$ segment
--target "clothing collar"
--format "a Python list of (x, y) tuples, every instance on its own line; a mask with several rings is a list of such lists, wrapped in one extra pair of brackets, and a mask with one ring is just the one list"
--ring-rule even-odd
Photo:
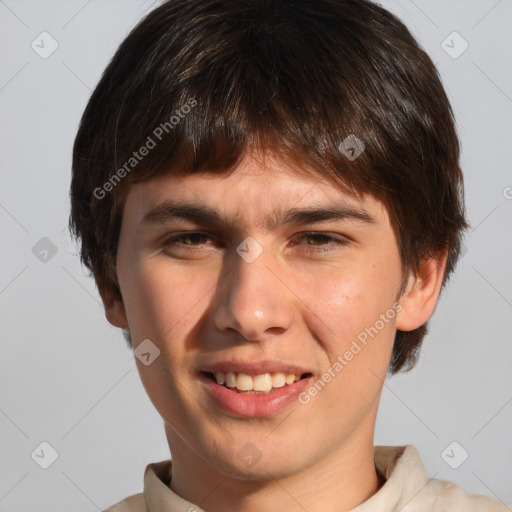
[[(376, 494), (352, 510), (352, 512), (390, 512), (398, 510), (414, 499), (427, 485), (431, 481), (427, 477), (423, 464), (415, 447), (411, 445), (405, 446), (374, 446), (374, 458), (377, 471), (383, 476), (386, 481)], [(173, 463), (169, 460), (149, 464), (146, 468), (144, 478), (144, 496), (147, 512), (160, 512), (164, 510), (175, 512), (204, 512), (204, 510), (180, 497), (169, 488)]]

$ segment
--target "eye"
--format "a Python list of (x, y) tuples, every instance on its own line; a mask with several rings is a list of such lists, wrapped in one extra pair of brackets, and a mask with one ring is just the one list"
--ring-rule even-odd
[(176, 245), (189, 246), (195, 247), (204, 243), (205, 239), (211, 238), (206, 234), (197, 232), (189, 232), (172, 236), (167, 239), (164, 244), (166, 246)]
[[(208, 234), (200, 232), (182, 232), (171, 235), (163, 242), (163, 246), (167, 251), (179, 254), (184, 252), (189, 254), (194, 252), (205, 251), (210, 251), (215, 248), (218, 242)], [(298, 242), (293, 243), (309, 253), (328, 252), (339, 250), (344, 246), (348, 244), (350, 240), (342, 235), (319, 232), (300, 233), (297, 238)]]
[(180, 258), (183, 257), (201, 257), (206, 255), (217, 249), (218, 244), (215, 239), (206, 233), (198, 232), (182, 232), (180, 233), (175, 233), (164, 240), (162, 244), (163, 249), (168, 255)]
[(306, 240), (306, 244), (300, 244), (307, 246), (307, 250), (311, 252), (320, 251), (331, 251), (339, 249), (349, 243), (349, 240), (345, 237), (338, 235), (333, 236), (329, 234), (321, 232), (314, 232), (310, 233), (305, 233), (300, 236), (300, 240)]

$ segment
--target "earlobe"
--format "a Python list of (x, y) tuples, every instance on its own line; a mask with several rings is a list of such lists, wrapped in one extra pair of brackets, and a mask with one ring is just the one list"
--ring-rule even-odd
[(128, 328), (127, 318), (123, 300), (119, 290), (114, 289), (114, 285), (110, 284), (104, 286), (101, 292), (101, 296), (107, 320), (114, 326), (125, 329)]
[(447, 253), (444, 251), (434, 257), (423, 262), (415, 276), (411, 276), (406, 289), (399, 301), (402, 307), (397, 316), (396, 328), (401, 331), (411, 331), (425, 324), (433, 313), (440, 293), (443, 281), (446, 263)]

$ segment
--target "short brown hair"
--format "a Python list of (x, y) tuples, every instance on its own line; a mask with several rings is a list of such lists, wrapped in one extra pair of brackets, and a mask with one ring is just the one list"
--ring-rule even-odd
[[(92, 272), (101, 294), (109, 288), (120, 298), (115, 269), (123, 203), (130, 184), (165, 172), (232, 171), (250, 148), (258, 148), (298, 163), (313, 174), (338, 177), (353, 194), (370, 193), (386, 205), (397, 236), (404, 273), (418, 270), (419, 263), (445, 249), (448, 253), (444, 282), (458, 259), (465, 222), (458, 142), (452, 111), (435, 66), (397, 17), (368, 0), (168, 0), (142, 20), (126, 38), (107, 67), (84, 112), (74, 145), (70, 227), (73, 235), (81, 242), (81, 260)], [(390, 368), (391, 373), (414, 366), (427, 325), (412, 332), (397, 332)], [(348, 137), (362, 152), (356, 159), (343, 144)]]

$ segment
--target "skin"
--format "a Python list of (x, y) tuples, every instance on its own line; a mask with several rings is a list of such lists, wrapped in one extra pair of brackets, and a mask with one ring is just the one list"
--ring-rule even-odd
[[(391, 355), (396, 329), (411, 330), (424, 324), (433, 312), (441, 286), (445, 258), (423, 262), (417, 276), (408, 276), (406, 291), (398, 297), (403, 276), (396, 236), (383, 203), (370, 196), (353, 197), (339, 183), (308, 175), (270, 156), (248, 154), (233, 173), (180, 176), (167, 174), (130, 186), (124, 209), (116, 265), (122, 301), (107, 289), (102, 292), (107, 319), (114, 325), (130, 329), (134, 347), (148, 337), (162, 352), (149, 367), (136, 361), (146, 391), (164, 421), (173, 461), (171, 489), (183, 498), (211, 512), (249, 512), (265, 510), (338, 512), (351, 509), (371, 497), (382, 484), (373, 461), (373, 437), (378, 404)], [(228, 413), (216, 406), (197, 378), (197, 370), (204, 364), (233, 358), (251, 361), (268, 358), (295, 363), (319, 377), (349, 348), (352, 341), (391, 307), (399, 297), (400, 310), (354, 358), (307, 404), (296, 402), (276, 415), (249, 419)], [(353, 218), (302, 225), (280, 225), (267, 230), (263, 221), (278, 210), (337, 202), (368, 212), (374, 220), (372, 224)], [(141, 221), (147, 212), (165, 200), (177, 200), (210, 206), (230, 219), (229, 229), (212, 229), (182, 218), (148, 225)], [(234, 249), (251, 235), (264, 251), (252, 264), (243, 260)], [(248, 468), (236, 454), (250, 441), (262, 455), (257, 463)], [(184, 231), (206, 233), (203, 237), (186, 238), (165, 245), (170, 236)], [(344, 242), (338, 244), (306, 233), (319, 232)]]

